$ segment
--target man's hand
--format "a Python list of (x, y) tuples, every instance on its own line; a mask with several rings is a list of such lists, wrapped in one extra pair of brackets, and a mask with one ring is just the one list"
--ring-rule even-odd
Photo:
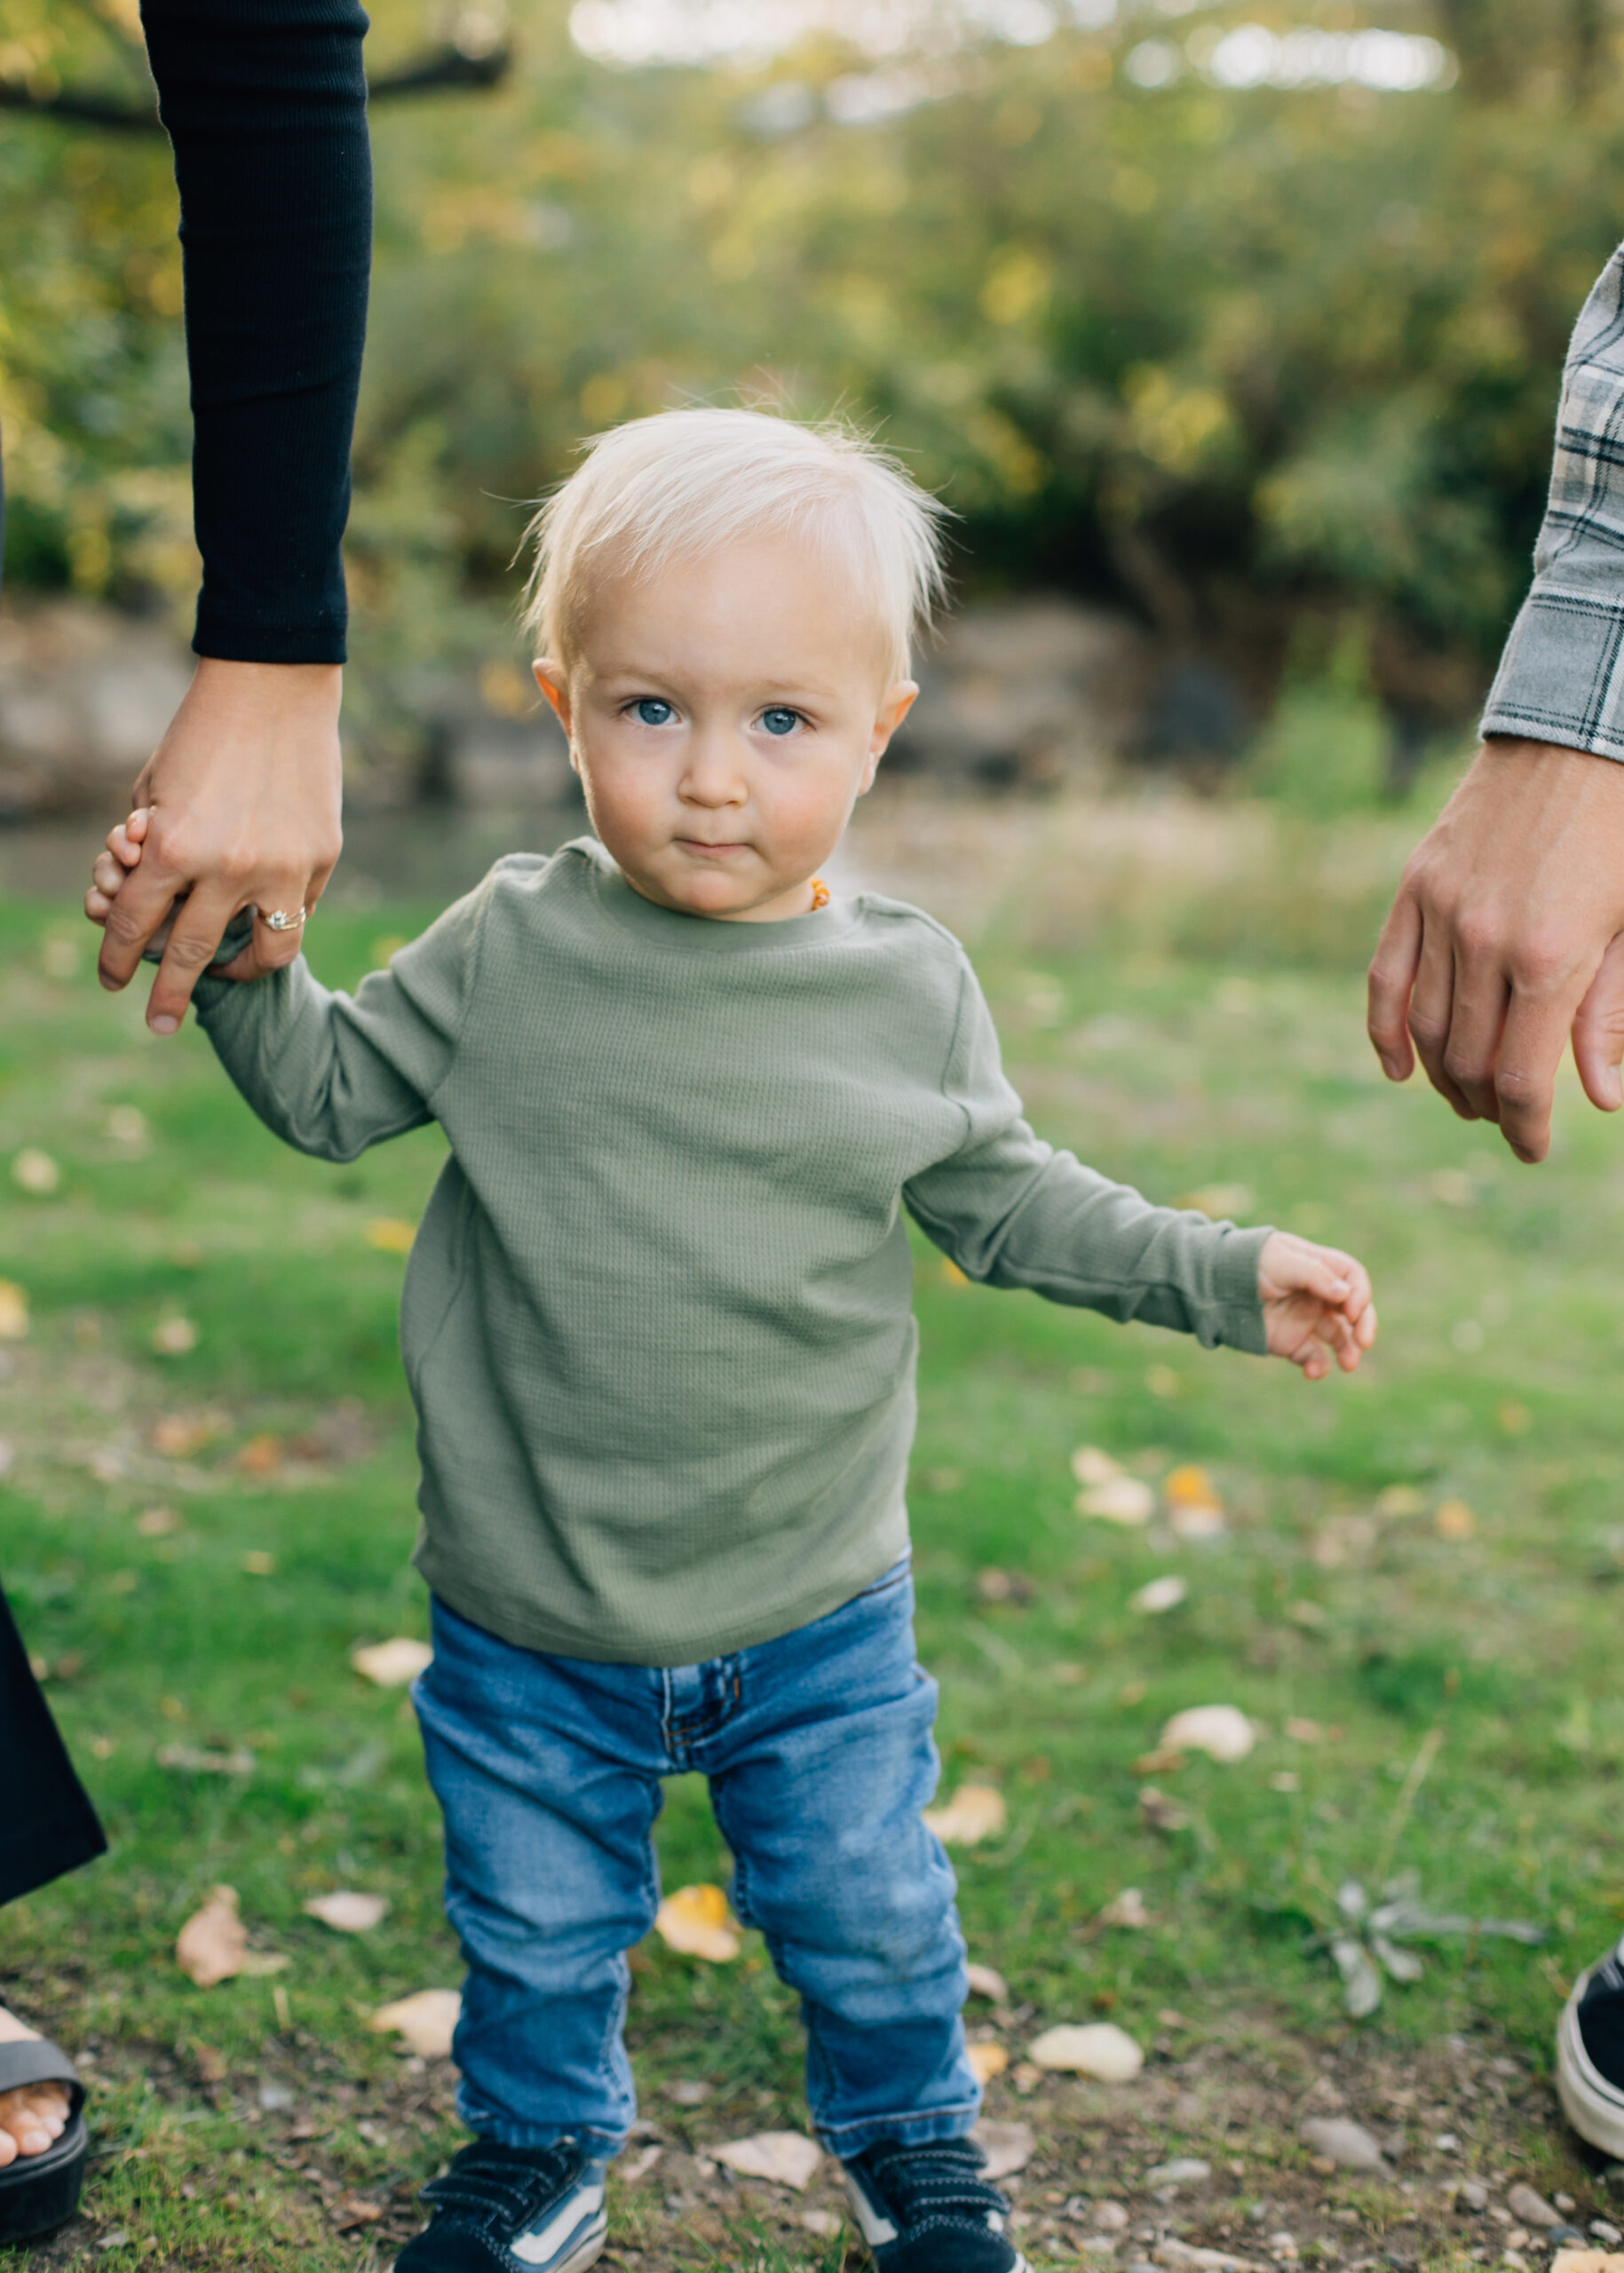
[(142, 857), (107, 910), (99, 970), (103, 986), (117, 991), (134, 976), (145, 947), (183, 896), (147, 1006), (147, 1023), (155, 1034), (172, 1034), (183, 1019), (194, 987), (234, 915), (250, 904), (258, 910), (251, 945), (226, 969), (231, 978), (253, 979), (296, 957), (302, 943), (299, 927), (276, 933), (262, 919), (269, 912), (314, 909), (341, 850), (341, 764), (337, 729), (342, 674), (338, 666), (260, 664), (203, 658), (173, 722), (136, 785), (133, 804), (151, 809)]
[(1431, 1083), (1463, 1119), (1494, 1121), (1520, 1160), (1535, 1163), (1548, 1153), (1556, 1073), (1571, 1033), (1579, 1075), (1593, 1105), (1609, 1112), (1624, 1103), (1618, 1067), (1624, 1057), (1624, 763), (1556, 745), (1496, 740), (1487, 742), (1438, 822), (1409, 861), (1370, 970), (1368, 1032), (1389, 1079), (1407, 1080), (1418, 1054)]

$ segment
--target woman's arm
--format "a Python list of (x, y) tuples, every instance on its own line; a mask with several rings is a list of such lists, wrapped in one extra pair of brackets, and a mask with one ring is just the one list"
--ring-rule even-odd
[[(368, 20), (357, 0), (143, 0), (148, 49), (179, 186), (194, 430), (194, 523), (204, 568), (194, 644), (202, 660), (190, 693), (137, 786), (134, 802), (154, 809), (147, 858), (109, 920), (100, 962), (104, 985), (123, 987), (178, 894), (190, 892), (154, 987), (147, 1018), (155, 1032), (174, 1032), (227, 923), (237, 910), (313, 907), (340, 853), (341, 776), (337, 719), (346, 614), (340, 544), (349, 503), (349, 453), (365, 331), (371, 225), (371, 181), (361, 44)], [(274, 933), (260, 922), (235, 971), (248, 978), (286, 963), (297, 948), (297, 931)]]

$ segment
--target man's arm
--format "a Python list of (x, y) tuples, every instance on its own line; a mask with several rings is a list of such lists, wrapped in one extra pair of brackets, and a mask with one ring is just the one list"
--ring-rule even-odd
[[(105, 985), (123, 986), (177, 894), (189, 891), (147, 1008), (154, 1031), (173, 1031), (231, 915), (247, 905), (290, 913), (317, 901), (340, 852), (339, 669), (345, 655), (345, 604), (340, 544), (349, 503), (349, 453), (364, 337), (371, 225), (371, 187), (361, 45), (368, 21), (358, 0), (144, 0), (143, 18), (163, 118), (174, 145), (186, 268), (187, 344), (194, 418), (194, 518), (204, 568), (194, 644), (202, 659), (192, 687), (134, 793), (154, 814), (145, 860), (110, 917), (100, 962)], [(254, 978), (297, 953), (297, 930), (274, 934), (261, 922), (234, 973)]]
[(1624, 248), (1599, 279), (1576, 328), (1566, 366), (1549, 508), (1535, 552), (1535, 582), (1510, 634), (1483, 722), (1484, 748), (1444, 814), (1409, 862), (1370, 970), (1369, 1034), (1390, 1079), (1406, 1080), (1419, 1054), (1429, 1078), (1462, 1118), (1494, 1121), (1520, 1160), (1537, 1162), (1548, 1152), (1556, 1073), (1570, 1035), (1586, 1094), (1603, 1111), (1624, 1103), (1618, 1069), (1624, 1056)]

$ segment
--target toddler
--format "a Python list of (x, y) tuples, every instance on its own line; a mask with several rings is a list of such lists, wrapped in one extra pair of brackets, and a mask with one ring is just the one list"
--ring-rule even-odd
[[(451, 1147), (407, 1269), (400, 1330), (423, 1462), (416, 1564), (432, 1591), (433, 1661), (414, 1692), (447, 1843), (447, 1902), (469, 1969), (454, 2054), (473, 2142), (425, 2191), (432, 2221), (397, 2259), (397, 2273), (575, 2273), (605, 2246), (604, 2176), (636, 2113), (622, 2035), (630, 1948), (651, 1929), (659, 1894), (651, 1838), (664, 1776), (701, 1770), (736, 1869), (733, 1902), (803, 2000), (814, 2126), (844, 2168), (855, 2220), (884, 2273), (1018, 2273), (1024, 2265), (970, 2137), (980, 2103), (959, 2018), (967, 1980), (950, 1864), (921, 1818), (936, 1788), (935, 1686), (915, 1661), (904, 1485), (915, 1413), (908, 1215), (970, 1278), (1294, 1361), (1311, 1380), (1357, 1366), (1376, 1329), (1367, 1273), (1345, 1254), (1156, 1207), (1034, 1136), (1002, 1072), (990, 1014), (962, 947), (926, 914), (879, 896), (833, 897), (818, 877), (915, 695), (908, 643), (939, 595), (938, 506), (860, 438), (751, 412), (693, 408), (631, 423), (599, 438), (536, 522), (536, 679), (566, 731), (594, 831), (549, 857), (514, 853), (351, 997), (323, 989), (302, 959), (256, 985), (202, 982), (199, 1021), (248, 1103), (289, 1143), (335, 1162), (433, 1119)], [(146, 831), (139, 813), (109, 837), (86, 908), (103, 918)]]

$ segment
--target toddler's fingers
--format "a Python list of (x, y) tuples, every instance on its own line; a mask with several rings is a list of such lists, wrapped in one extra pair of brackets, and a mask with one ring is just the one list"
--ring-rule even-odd
[(111, 851), (100, 853), (92, 866), (93, 884), (102, 892), (111, 897), (116, 895), (124, 879), (124, 870), (115, 854)]
[(92, 886), (86, 891), (83, 900), (83, 912), (88, 919), (98, 925), (104, 925), (113, 901)]

